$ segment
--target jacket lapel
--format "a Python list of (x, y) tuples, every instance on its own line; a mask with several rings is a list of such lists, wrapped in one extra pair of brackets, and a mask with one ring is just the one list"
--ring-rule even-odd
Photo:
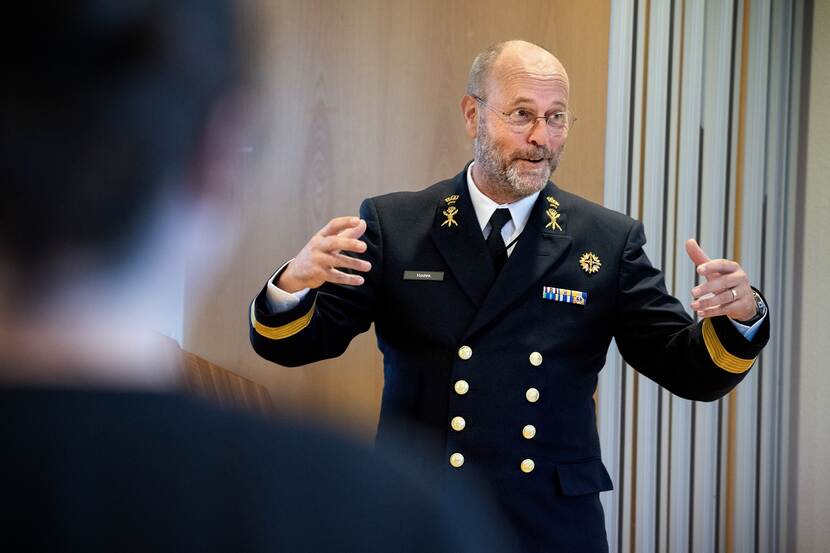
[(478, 221), (467, 190), (465, 169), (456, 178), (456, 185), (450, 194), (459, 196), (453, 205), (457, 210), (451, 217), (447, 215), (449, 206), (445, 198), (441, 198), (436, 206), (435, 219), (431, 229), (431, 236), (437, 248), (445, 260), (450, 270), (465, 293), (476, 307), (480, 307), (493, 283), (494, 271)]
[[(567, 206), (560, 206), (558, 210), (559, 215), (556, 221), (563, 230), (547, 225), (552, 221), (547, 212), (550, 207), (547, 197), (558, 197), (557, 190), (550, 182), (541, 192), (533, 207), (527, 223), (510, 257), (490, 289), (477, 315), (467, 332), (468, 336), (479, 330), (511, 305), (531, 286), (535, 285), (570, 248), (572, 240), (567, 233)], [(541, 299), (541, 289), (539, 293)]]

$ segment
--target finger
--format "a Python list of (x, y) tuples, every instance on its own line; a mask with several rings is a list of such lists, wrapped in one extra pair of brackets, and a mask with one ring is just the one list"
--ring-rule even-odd
[[(711, 292), (706, 292), (699, 295), (695, 293), (697, 288), (693, 288), (691, 292), (694, 299), (707, 299), (715, 294)], [(706, 277), (708, 283), (708, 279), (714, 279), (722, 276), (718, 273), (712, 273)]]
[(365, 280), (362, 276), (358, 275), (345, 273), (336, 269), (331, 269), (327, 274), (326, 281), (337, 284), (340, 284), (352, 286), (359, 286), (363, 284)]
[(328, 253), (338, 253), (342, 251), (345, 251), (357, 253), (362, 253), (366, 251), (367, 247), (365, 242), (352, 238), (337, 236), (330, 236), (322, 239), (319, 246), (320, 251)]
[(746, 296), (740, 297), (736, 300), (729, 303), (723, 304), (708, 308), (695, 310), (699, 317), (704, 318), (709, 318), (722, 315), (727, 316), (734, 320), (740, 321), (749, 319), (755, 313), (757, 309), (753, 300)]
[(694, 264), (698, 266), (710, 260), (710, 259), (698, 244), (695, 239), (690, 239), (685, 242), (685, 247), (687, 254)]
[(709, 294), (707, 298), (702, 298), (692, 302), (691, 306), (694, 310), (698, 311), (720, 306), (725, 307), (729, 304), (738, 300), (738, 295), (732, 293), (732, 289), (728, 289), (724, 291), (716, 294)]
[(744, 275), (740, 272), (736, 272), (725, 275), (718, 274), (715, 278), (710, 277), (707, 281), (699, 285), (692, 289), (692, 296), (696, 299), (707, 299), (703, 297), (715, 295), (732, 288), (738, 288), (748, 283)]
[(718, 259), (714, 260), (711, 260), (697, 267), (697, 272), (708, 279), (712, 278), (712, 273), (718, 273), (725, 274), (734, 272), (741, 269), (741, 265), (734, 261), (725, 259)]
[(370, 262), (360, 259), (342, 254), (338, 254), (335, 256), (334, 262), (332, 266), (338, 268), (343, 268), (355, 270), (362, 272), (366, 272), (370, 271), (372, 266)]
[(318, 232), (319, 235), (324, 236), (329, 236), (336, 235), (344, 230), (354, 227), (360, 224), (360, 218), (353, 216), (345, 216), (343, 217), (338, 217), (331, 220)]
[(719, 306), (715, 307), (702, 310), (696, 310), (698, 317), (702, 319), (715, 317), (725, 315), (726, 311), (725, 306)]
[(338, 235), (339, 236), (356, 239), (361, 237), (365, 233), (367, 226), (366, 222), (361, 219), (357, 225), (353, 227), (347, 228), (339, 232)]

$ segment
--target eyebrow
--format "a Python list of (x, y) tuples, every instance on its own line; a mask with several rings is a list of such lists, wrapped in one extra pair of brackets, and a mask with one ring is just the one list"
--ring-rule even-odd
[[(520, 104), (531, 104), (534, 102), (532, 99), (525, 97), (519, 97), (509, 104), (510, 107), (514, 107)], [(553, 106), (546, 112), (554, 110), (559, 110), (564, 111), (566, 108), (564, 103), (560, 101), (556, 101)]]

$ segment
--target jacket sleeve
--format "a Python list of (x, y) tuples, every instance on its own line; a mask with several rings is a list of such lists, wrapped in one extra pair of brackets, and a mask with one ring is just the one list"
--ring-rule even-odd
[(360, 207), (360, 216), (367, 222), (367, 230), (361, 238), (367, 245), (367, 251), (355, 257), (367, 260), (372, 264), (372, 269), (363, 275), (366, 281), (360, 286), (349, 286), (326, 283), (316, 290), (311, 290), (295, 308), (283, 313), (273, 313), (266, 299), (266, 286), (261, 290), (249, 307), (249, 331), (251, 343), (255, 351), (265, 359), (286, 366), (297, 366), (338, 356), (343, 353), (352, 339), (357, 335), (368, 330), (374, 320), (382, 262), (382, 242), (378, 217), (372, 200), (365, 200)]
[(711, 401), (721, 398), (737, 385), (745, 376), (769, 338), (769, 314), (752, 341), (748, 341), (724, 315), (696, 322), (692, 320), (679, 301), (667, 292), (662, 273), (651, 264), (643, 249), (645, 238), (642, 224), (635, 221), (629, 231), (621, 260), (614, 335), (623, 358), (634, 368), (678, 396), (694, 400)]

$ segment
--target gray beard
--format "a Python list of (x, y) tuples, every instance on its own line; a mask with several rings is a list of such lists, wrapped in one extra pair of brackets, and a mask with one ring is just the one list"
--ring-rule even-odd
[[(480, 117), (477, 128), (477, 136), (474, 142), (474, 151), (476, 163), (480, 164), (480, 169), (486, 174), (490, 184), (496, 187), (499, 191), (517, 199), (528, 196), (542, 189), (558, 166), (564, 148), (564, 144), (554, 151), (546, 146), (535, 146), (523, 151), (514, 151), (509, 158), (502, 158), (486, 129), (484, 119)], [(519, 160), (529, 158), (537, 159), (543, 156), (547, 163), (541, 163), (538, 167), (528, 170), (519, 168)]]

